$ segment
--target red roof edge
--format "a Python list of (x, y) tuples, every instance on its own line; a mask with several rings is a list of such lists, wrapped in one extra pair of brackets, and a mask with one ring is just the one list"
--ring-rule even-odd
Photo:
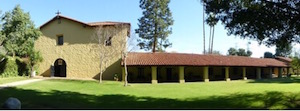
[(42, 25), (40, 26), (40, 30), (42, 28), (51, 22), (58, 18), (62, 18), (76, 22), (84, 25), (90, 26), (90, 25), (80, 21), (64, 16), (60, 15), (58, 15), (54, 17)]
[[(154, 66), (152, 65), (159, 66), (231, 66), (235, 67), (236, 66), (257, 67), (290, 67), (289, 63), (287, 62), (283, 62), (276, 59), (266, 58), (255, 58), (240, 56), (234, 56), (212, 55), (195, 54), (185, 53), (155, 53), (129, 52), (128, 55), (127, 62), (127, 66)], [(122, 57), (122, 60), (121, 65), (124, 66), (124, 61)]]
[(275, 59), (285, 62), (292, 62), (292, 59), (286, 57), (278, 56), (276, 57), (275, 58)]
[[(131, 24), (126, 22), (114, 22), (110, 21), (106, 22), (98, 22), (86, 23), (76, 20), (75, 19), (60, 15), (58, 15), (54, 17), (39, 27), (41, 29), (47, 25), (51, 22), (58, 18), (62, 18), (72, 21), (82, 24), (87, 26), (94, 27), (102, 25), (100, 24), (96, 25), (92, 23), (103, 23), (104, 26), (108, 26), (112, 25), (121, 24), (129, 25), (130, 29), (129, 27), (129, 35), (130, 33)], [(112, 24), (109, 24), (110, 23)]]

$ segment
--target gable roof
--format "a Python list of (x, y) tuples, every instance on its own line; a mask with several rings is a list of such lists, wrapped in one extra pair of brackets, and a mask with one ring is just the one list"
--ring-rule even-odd
[(128, 66), (237, 66), (258, 67), (288, 67), (290, 66), (286, 63), (275, 59), (267, 58), (255, 58), (239, 56), (231, 56), (211, 55), (192, 54), (178, 53), (138, 53), (134, 52), (136, 53), (129, 53), (126, 61)]
[(54, 17), (42, 25), (41, 24), (40, 29), (44, 27), (53, 21), (59, 18), (67, 19), (68, 20), (79, 23), (80, 24), (84, 24), (82, 25), (93, 27), (100, 26), (104, 26), (117, 25), (122, 24), (131, 26), (130, 25), (130, 23), (124, 22), (114, 22), (110, 21), (100, 22), (96, 22), (86, 23), (76, 20), (75, 19), (60, 15), (58, 15)]

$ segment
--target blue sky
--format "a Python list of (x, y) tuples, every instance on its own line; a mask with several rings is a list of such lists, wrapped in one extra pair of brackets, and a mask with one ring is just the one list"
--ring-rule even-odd
[[(139, 20), (136, 20), (142, 16), (142, 11), (139, 7), (139, 0), (70, 0), (2, 0), (0, 5), (0, 9), (2, 13), (13, 9), (15, 5), (20, 4), (22, 9), (26, 12), (29, 12), (31, 16), (31, 20), (34, 21), (35, 25), (38, 27), (49, 20), (54, 17), (56, 12), (59, 10), (62, 15), (73, 18), (80, 21), (85, 22), (112, 21), (126, 22), (130, 22), (133, 30), (134, 29), (138, 28), (137, 24)], [(171, 0), (169, 6), (171, 10), (173, 17), (174, 21), (174, 25), (172, 26), (173, 32), (168, 38), (173, 45), (172, 47), (167, 49), (168, 52), (195, 53), (201, 54), (203, 50), (202, 15), (202, 6), (199, 0)], [(245, 39), (240, 39), (240, 37), (230, 36), (227, 35), (227, 31), (222, 24), (218, 23), (215, 29), (214, 50), (220, 51), (222, 54), (226, 54), (230, 47), (247, 49), (247, 44), (249, 40), (251, 42), (249, 48), (253, 53), (252, 57), (262, 57), (264, 52), (267, 51), (275, 53), (275, 47), (268, 48), (263, 45), (258, 45), (258, 43), (254, 41)], [(208, 40), (209, 28), (206, 24), (206, 47), (208, 47)]]

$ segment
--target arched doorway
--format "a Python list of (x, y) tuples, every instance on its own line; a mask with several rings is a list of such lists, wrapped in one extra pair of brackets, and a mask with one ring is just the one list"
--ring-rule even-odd
[(57, 77), (66, 77), (66, 62), (62, 59), (57, 59), (54, 64), (54, 76)]

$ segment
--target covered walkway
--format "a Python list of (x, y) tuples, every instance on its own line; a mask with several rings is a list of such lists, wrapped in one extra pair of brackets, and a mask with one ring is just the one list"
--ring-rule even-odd
[[(129, 53), (127, 60), (128, 74), (128, 79), (129, 83), (151, 83), (153, 84), (167, 82), (177, 82), (182, 83), (189, 82), (202, 81), (206, 82), (213, 81), (223, 81), (239, 80), (256, 79), (260, 79), (273, 78), (274, 75), (278, 75), (275, 77), (282, 77), (284, 67), (288, 71), (289, 67), (289, 62), (281, 61), (277, 59), (267, 58), (256, 58), (236, 56), (205, 55), (195, 54), (168, 53)], [(124, 72), (125, 70), (123, 66), (123, 78), (125, 74)]]

